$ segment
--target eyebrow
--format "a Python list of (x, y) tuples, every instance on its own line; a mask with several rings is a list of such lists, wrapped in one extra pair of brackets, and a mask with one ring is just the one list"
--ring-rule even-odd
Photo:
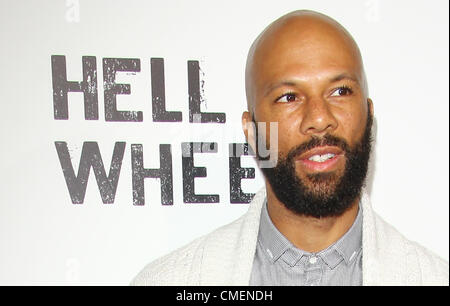
[[(274, 90), (280, 87), (287, 86), (292, 87), (297, 86), (298, 82), (289, 80), (283, 80), (281, 81), (276, 83), (270, 84), (266, 90), (265, 91), (264, 96), (266, 96)], [(349, 80), (359, 84), (359, 82), (357, 78), (352, 74), (346, 73), (341, 73), (336, 76), (332, 77), (329, 79), (329, 83), (333, 83), (344, 80)]]
[(329, 80), (331, 84), (332, 83), (337, 82), (342, 80), (347, 79), (357, 83), (359, 83), (357, 78), (351, 74), (347, 73), (342, 73), (334, 77)]
[(264, 96), (266, 96), (274, 90), (280, 87), (287, 86), (288, 86), (292, 87), (297, 85), (297, 82), (285, 80), (286, 81), (281, 81), (276, 83), (270, 84), (266, 90), (265, 91)]

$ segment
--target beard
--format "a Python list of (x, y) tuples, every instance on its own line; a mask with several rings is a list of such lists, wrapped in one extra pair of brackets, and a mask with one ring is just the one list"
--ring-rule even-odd
[[(342, 215), (360, 195), (364, 184), (367, 173), (372, 141), (371, 135), (372, 117), (369, 112), (364, 133), (360, 141), (352, 149), (344, 139), (327, 134), (321, 138), (313, 137), (309, 142), (303, 143), (289, 151), (287, 155), (279, 154), (277, 166), (271, 168), (261, 168), (277, 199), (284, 204), (286, 208), (298, 215), (309, 216), (317, 218)], [(305, 152), (317, 146), (338, 146), (344, 152), (345, 166), (343, 171), (328, 172), (312, 174), (306, 174), (303, 179), (297, 175), (295, 165), (295, 158)]]

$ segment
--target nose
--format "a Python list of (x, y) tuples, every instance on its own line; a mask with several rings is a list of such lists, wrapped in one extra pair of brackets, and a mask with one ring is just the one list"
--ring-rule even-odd
[(308, 100), (303, 110), (304, 111), (302, 120), (300, 125), (300, 129), (302, 133), (309, 136), (314, 135), (324, 136), (326, 133), (334, 131), (338, 127), (338, 123), (330, 108), (330, 106), (327, 101), (320, 97), (313, 97)]

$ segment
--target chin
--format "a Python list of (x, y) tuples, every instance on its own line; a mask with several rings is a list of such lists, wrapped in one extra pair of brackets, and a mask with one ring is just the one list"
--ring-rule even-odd
[(297, 175), (298, 180), (302, 182), (307, 192), (318, 197), (327, 198), (333, 195), (342, 179), (343, 175), (343, 171), (334, 171), (332, 172), (324, 172), (311, 174), (307, 174), (304, 176)]
[(327, 199), (333, 197), (334, 193), (335, 194), (338, 183), (339, 182), (304, 182), (304, 184), (307, 190), (306, 191), (312, 195), (317, 198)]

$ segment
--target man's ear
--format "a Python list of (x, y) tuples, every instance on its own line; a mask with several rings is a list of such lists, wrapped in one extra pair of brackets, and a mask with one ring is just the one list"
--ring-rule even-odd
[(247, 142), (250, 145), (254, 152), (256, 152), (256, 141), (255, 128), (256, 130), (255, 124), (252, 119), (250, 112), (246, 111), (242, 113), (242, 126), (245, 137)]
[(369, 98), (367, 98), (368, 107), (368, 111), (370, 112), (372, 119), (374, 115), (373, 101)]

